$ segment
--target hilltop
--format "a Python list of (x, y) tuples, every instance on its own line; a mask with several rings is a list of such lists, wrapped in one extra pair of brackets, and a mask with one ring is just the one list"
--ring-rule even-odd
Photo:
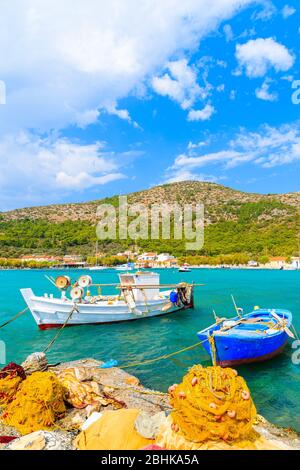
[[(239, 191), (219, 184), (193, 181), (187, 181), (157, 186), (146, 190), (128, 194), (128, 202), (149, 205), (156, 203), (166, 203), (191, 204), (204, 203), (205, 209), (206, 240), (204, 249), (201, 253), (209, 256), (218, 254), (235, 253), (282, 255), (290, 256), (297, 252), (300, 214), (300, 192), (284, 194), (272, 194), (264, 195)], [(30, 252), (73, 253), (91, 254), (94, 250), (96, 217), (97, 206), (102, 203), (110, 203), (118, 207), (118, 195), (109, 198), (80, 203), (52, 205), (26, 208), (0, 213), (0, 256), (13, 256)], [(184, 242), (176, 240), (139, 240), (138, 245), (143, 249), (162, 251), (173, 251), (176, 255), (184, 254)], [(107, 241), (101, 243), (100, 250), (109, 253), (131, 246), (133, 241), (127, 240)]]
[[(235, 217), (234, 211), (230, 211), (230, 206), (239, 207), (246, 203), (257, 203), (263, 201), (277, 201), (285, 205), (295, 207), (300, 213), (300, 192), (283, 194), (273, 194), (263, 195), (255, 193), (247, 193), (214, 183), (194, 181), (186, 181), (158, 186), (142, 191), (131, 193), (127, 195), (129, 203), (140, 203), (149, 206), (152, 204), (162, 202), (170, 204), (177, 203), (181, 205), (188, 204), (205, 203), (207, 222), (210, 215), (215, 215), (218, 221), (221, 217), (221, 210), (224, 209), (230, 219)], [(102, 203), (110, 203), (117, 204), (118, 196), (81, 203), (58, 204), (18, 209), (7, 212), (0, 213), (4, 221), (28, 219), (33, 220), (42, 219), (57, 223), (69, 220), (78, 220), (95, 222), (97, 206)]]

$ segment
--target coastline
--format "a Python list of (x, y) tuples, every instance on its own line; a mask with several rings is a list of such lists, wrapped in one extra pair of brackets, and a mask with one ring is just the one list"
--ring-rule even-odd
[[(47, 370), (56, 373), (67, 372), (75, 368), (81, 375), (98, 384), (107, 401), (102, 401), (103, 405), (97, 407), (87, 406), (80, 409), (69, 406), (64, 417), (55, 423), (54, 428), (41, 431), (36, 431), (32, 434), (21, 437), (20, 433), (13, 427), (7, 426), (0, 422), (0, 434), (17, 438), (9, 444), (0, 444), (0, 450), (17, 450), (28, 449), (29, 444), (38, 450), (75, 450), (75, 442), (82, 428), (93, 411), (100, 413), (107, 410), (116, 410), (117, 408), (134, 409), (150, 417), (163, 413), (169, 414), (171, 410), (168, 394), (145, 388), (136, 377), (117, 367), (107, 369), (99, 367), (104, 363), (93, 359), (83, 359), (55, 365), (48, 365)], [(239, 450), (243, 448), (250, 450), (300, 450), (300, 434), (292, 430), (278, 427), (270, 423), (259, 414), (253, 427), (253, 436), (247, 442), (243, 441), (231, 443), (222, 441), (210, 441), (200, 445), (193, 442), (189, 443), (186, 450)], [(158, 439), (163, 440), (159, 431)], [(106, 450), (101, 446), (100, 450)], [(111, 450), (108, 446), (107, 450)]]
[[(208, 269), (241, 270), (247, 270), (254, 271), (258, 270), (285, 271), (300, 271), (299, 269), (295, 269), (291, 268), (287, 269), (285, 268), (282, 269), (277, 267), (263, 266), (251, 267), (244, 265), (217, 266), (209, 265), (193, 265), (188, 267), (191, 269)], [(74, 270), (85, 271), (89, 270), (89, 267), (69, 267), (71, 268), (61, 267), (63, 268), (57, 267), (54, 268), (50, 267), (39, 267), (33, 268), (25, 267), (27, 268), (17, 267), (10, 267), (8, 268), (0, 266), (0, 271), (39, 271), (37, 270), (44, 271), (65, 271)], [(178, 270), (179, 267), (169, 268), (171, 267), (151, 267), (147, 268), (142, 269), (153, 270)], [(107, 266), (107, 270), (115, 270), (115, 267), (111, 266)], [(137, 267), (136, 270), (140, 270)], [(117, 269), (115, 273), (118, 273)], [(105, 272), (105, 268), (103, 271)]]

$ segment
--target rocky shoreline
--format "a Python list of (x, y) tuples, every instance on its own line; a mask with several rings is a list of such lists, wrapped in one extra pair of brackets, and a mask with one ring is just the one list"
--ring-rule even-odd
[[(16, 429), (0, 422), (0, 436), (12, 436), (18, 438), (7, 444), (0, 444), (0, 449), (16, 450), (25, 449), (52, 450), (75, 450), (74, 441), (89, 417), (94, 413), (99, 413), (109, 410), (115, 410), (119, 408), (139, 410), (146, 418), (145, 422), (150, 422), (151, 418), (162, 413), (168, 415), (171, 410), (168, 394), (145, 388), (140, 382), (138, 378), (118, 368), (101, 368), (102, 362), (91, 359), (83, 359), (56, 365), (48, 365), (47, 370), (57, 374), (73, 369), (77, 370), (98, 385), (102, 398), (96, 405), (90, 405), (80, 408), (68, 406), (65, 416), (55, 423), (54, 429), (43, 431), (38, 431), (22, 437)], [(258, 416), (253, 428), (256, 436), (253, 440), (253, 449), (261, 449), (300, 450), (300, 435), (291, 430), (280, 428), (271, 424), (261, 416)], [(209, 446), (199, 446), (200, 449), (233, 449), (237, 447), (229, 443), (216, 441)]]

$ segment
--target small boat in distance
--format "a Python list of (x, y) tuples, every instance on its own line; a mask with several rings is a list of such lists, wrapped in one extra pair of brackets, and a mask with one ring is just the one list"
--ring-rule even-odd
[(180, 266), (178, 270), (178, 272), (191, 272), (191, 269), (188, 264), (183, 264), (185, 265)]
[(116, 271), (120, 271), (125, 272), (133, 271), (135, 268), (134, 263), (128, 262), (127, 264), (117, 265), (115, 268)]
[[(52, 295), (36, 296), (31, 288), (21, 289), (21, 293), (37, 324), (40, 329), (46, 329), (56, 327), (87, 324), (99, 324), (134, 320), (166, 314), (193, 307), (193, 284), (182, 283), (175, 285), (159, 285), (159, 273), (149, 272), (136, 272), (138, 273), (119, 274), (120, 284), (93, 284), (91, 276), (81, 276), (72, 286), (69, 276), (59, 276), (55, 280), (48, 278), (61, 292), (61, 298), (56, 298)], [(114, 295), (102, 295), (100, 291), (95, 295), (90, 295), (93, 287), (101, 288), (106, 286), (114, 287), (120, 291)], [(168, 288), (167, 290), (160, 291), (161, 288)]]
[(96, 266), (90, 266), (89, 269), (91, 271), (101, 271), (106, 270), (109, 268), (106, 266), (94, 265)]
[(95, 258), (95, 265), (88, 268), (91, 271), (100, 271), (108, 269), (106, 266), (99, 265), (98, 262), (98, 241), (96, 241)]
[[(294, 336), (290, 329), (292, 325), (292, 316), (291, 312), (287, 310), (271, 309), (257, 309), (252, 312), (243, 316), (239, 315), (230, 319), (218, 319), (216, 323), (197, 333), (199, 340), (203, 342), (203, 346), (211, 357), (213, 362), (223, 367), (234, 366), (248, 363), (265, 361), (274, 357), (282, 352), (289, 338)], [(238, 313), (242, 309), (237, 309)]]

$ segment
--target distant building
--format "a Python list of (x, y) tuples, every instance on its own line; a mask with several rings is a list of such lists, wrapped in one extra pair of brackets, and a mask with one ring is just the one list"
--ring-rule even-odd
[(293, 269), (300, 269), (300, 257), (292, 257), (291, 261), (291, 265)]
[(136, 262), (136, 266), (139, 267), (147, 267), (151, 268), (168, 267), (176, 266), (177, 264), (177, 260), (174, 256), (169, 254), (170, 253), (162, 253), (158, 254), (153, 252), (147, 252), (140, 255), (139, 255)]
[(248, 263), (248, 267), (258, 267), (259, 265), (259, 263), (258, 262), (254, 260), (250, 260)]
[(71, 254), (73, 255), (65, 255), (63, 258), (63, 260), (65, 263), (70, 262), (81, 262), (82, 260), (82, 256), (80, 255), (75, 255)]
[(287, 258), (285, 257), (272, 257), (269, 259), (269, 263), (266, 264), (272, 268), (282, 269), (288, 266), (290, 266), (286, 261)]
[(137, 252), (133, 252), (129, 250), (126, 251), (117, 253), (117, 255), (115, 256), (122, 257), (135, 258), (138, 254)]
[(139, 261), (154, 261), (156, 259), (157, 255), (157, 253), (149, 252), (145, 253), (140, 254), (137, 259)]
[(38, 255), (32, 254), (34, 255), (25, 255), (20, 258), (21, 261), (25, 262), (29, 262), (33, 261), (38, 262), (58, 262), (62, 261), (62, 257), (55, 256), (49, 255)]
[(174, 256), (169, 254), (170, 253), (162, 253), (157, 256), (155, 261), (159, 268), (160, 267), (169, 267), (176, 266), (177, 264), (177, 260)]

